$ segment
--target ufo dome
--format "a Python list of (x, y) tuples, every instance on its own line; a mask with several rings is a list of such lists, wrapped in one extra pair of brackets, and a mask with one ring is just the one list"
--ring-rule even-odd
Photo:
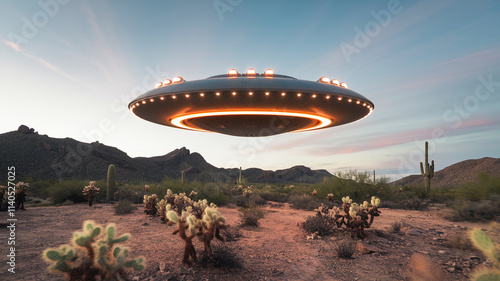
[(181, 76), (158, 83), (156, 88), (147, 92), (130, 102), (129, 108), (137, 117), (162, 125), (189, 130), (215, 132), (230, 135), (255, 137), (273, 135), (290, 132), (308, 131), (336, 126), (352, 122), (368, 116), (373, 110), (374, 104), (365, 97), (347, 88), (346, 84), (323, 77), (316, 81), (301, 80), (289, 76), (274, 74), (270, 69), (259, 75), (252, 68), (245, 73), (239, 73), (233, 69), (226, 74), (218, 75), (201, 80), (185, 81)]

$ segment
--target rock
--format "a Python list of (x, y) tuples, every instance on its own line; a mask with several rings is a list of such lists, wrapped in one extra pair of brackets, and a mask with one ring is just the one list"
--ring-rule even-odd
[(439, 250), (438, 253), (440, 254), (444, 254), (447, 252), (443, 250)]
[(31, 129), (25, 125), (20, 125), (17, 131), (20, 133), (25, 134), (29, 134), (34, 133), (34, 129), (32, 127)]
[(425, 233), (425, 231), (420, 228), (414, 227), (412, 228), (408, 228), (410, 229), (406, 230), (406, 235), (412, 235), (417, 236)]
[(453, 273), (455, 270), (455, 268), (453, 267), (448, 267), (447, 270), (448, 272)]
[(372, 253), (386, 254), (387, 252), (375, 246), (366, 244), (366, 243), (359, 241), (358, 241), (357, 245), (357, 249), (360, 253), (365, 254), (374, 254)]

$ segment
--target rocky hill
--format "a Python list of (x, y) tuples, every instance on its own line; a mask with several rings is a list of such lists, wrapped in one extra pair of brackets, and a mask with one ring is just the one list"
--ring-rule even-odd
[[(479, 172), (483, 172), (496, 177), (500, 177), (500, 159), (496, 158), (484, 157), (486, 158), (468, 160), (462, 161), (447, 167), (439, 171), (437, 171), (432, 179), (431, 185), (434, 187), (454, 187), (462, 185), (468, 182), (474, 182)], [(423, 184), (423, 177), (420, 175), (411, 175), (394, 182), (394, 184), (405, 186), (410, 185), (419, 185)]]
[[(107, 146), (98, 142), (90, 143), (83, 143), (70, 138), (59, 139), (40, 134), (22, 124), (17, 131), (0, 134), (0, 167), (15, 166), (18, 179), (31, 178), (36, 181), (52, 179), (61, 180), (77, 179), (86, 180), (105, 180), (108, 166), (114, 163), (117, 173), (117, 179), (123, 181), (160, 181), (167, 177), (174, 178), (180, 178), (183, 170), (187, 180), (213, 181), (231, 183), (235, 183), (239, 173), (238, 169), (230, 169), (218, 168), (206, 162), (202, 155), (198, 153), (192, 153), (184, 147), (177, 149), (163, 156), (131, 158), (124, 152), (114, 147)], [(285, 183), (295, 183), (302, 182), (313, 183), (322, 181), (325, 176), (333, 176), (325, 170), (315, 170), (302, 166), (296, 166), (288, 169), (273, 171), (251, 168), (242, 171), (242, 176), (250, 183), (257, 183), (261, 182), (270, 183), (280, 182)], [(7, 173), (0, 174), (0, 180), (4, 180)]]

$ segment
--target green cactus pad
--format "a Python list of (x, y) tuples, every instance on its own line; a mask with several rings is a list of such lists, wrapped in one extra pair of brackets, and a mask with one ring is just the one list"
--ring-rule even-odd
[(470, 233), (471, 235), (471, 240), (475, 246), (479, 249), (483, 251), (489, 251), (495, 247), (495, 246), (492, 240), (488, 235), (487, 233), (480, 229), (475, 229)]
[(54, 250), (49, 250), (45, 252), (45, 256), (49, 259), (55, 261), (62, 259), (62, 257), (59, 253), (58, 251)]

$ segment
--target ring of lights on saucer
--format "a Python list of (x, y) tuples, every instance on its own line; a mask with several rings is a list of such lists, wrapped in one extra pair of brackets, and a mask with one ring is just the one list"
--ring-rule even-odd
[(130, 102), (129, 108), (137, 117), (162, 125), (190, 130), (215, 132), (236, 136), (267, 136), (290, 132), (308, 131), (336, 126), (352, 122), (367, 117), (373, 110), (374, 104), (365, 97), (340, 85), (338, 81), (330, 83), (330, 80), (322, 78), (316, 82), (297, 79), (293, 77), (266, 72), (262, 74), (239, 74), (231, 71), (226, 75), (219, 75), (200, 80), (186, 81), (179, 77), (167, 81)]

